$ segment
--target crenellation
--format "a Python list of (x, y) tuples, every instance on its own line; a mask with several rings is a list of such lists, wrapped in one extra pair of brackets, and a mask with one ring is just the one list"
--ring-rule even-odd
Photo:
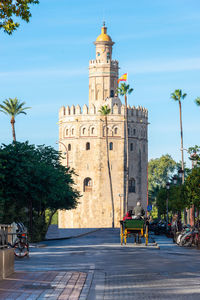
[(77, 106), (76, 104), (75, 113), (76, 115), (80, 115), (82, 112), (81, 113), (81, 108), (79, 104)]
[[(75, 107), (73, 104), (70, 108), (68, 105), (66, 107), (62, 106), (59, 111), (59, 118), (61, 118), (65, 116), (88, 115), (89, 114), (98, 116), (99, 114), (100, 116), (99, 109), (99, 108), (93, 104), (91, 104), (89, 108), (86, 104), (83, 105), (83, 109), (79, 104)], [(148, 111), (146, 108), (139, 106), (137, 108), (133, 105), (131, 108), (129, 104), (127, 108), (128, 114), (128, 116), (130, 120), (136, 120), (135, 117), (142, 118), (140, 119), (145, 118), (144, 119), (148, 118)], [(108, 107), (111, 107), (111, 114), (118, 115), (124, 115), (125, 113), (125, 105), (120, 103), (118, 98), (108, 98), (108, 104), (107, 102)], [(111, 101), (111, 106), (110, 104)]]
[(85, 104), (84, 104), (82, 113), (84, 114), (82, 115), (87, 115), (88, 113), (88, 106)]
[(73, 104), (70, 109), (70, 113), (71, 115), (75, 115), (75, 106)]
[(96, 108), (94, 104), (93, 103), (90, 107), (89, 112), (91, 114), (96, 114)]
[(121, 115), (125, 115), (125, 106), (126, 105), (122, 104), (121, 109)]
[(116, 114), (114, 115), (120, 114), (119, 110), (119, 106), (115, 103), (112, 107), (112, 114)]
[(65, 112), (66, 115), (70, 115), (70, 108), (67, 104)]
[(59, 118), (63, 118), (61, 117), (65, 116), (65, 108), (66, 107), (62, 106), (59, 111)]

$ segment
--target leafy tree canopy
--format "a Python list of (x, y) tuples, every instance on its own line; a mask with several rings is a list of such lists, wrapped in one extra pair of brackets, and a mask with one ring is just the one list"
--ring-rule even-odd
[(38, 4), (40, 0), (0, 0), (0, 29), (4, 29), (4, 32), (8, 33), (9, 35), (13, 33), (13, 31), (17, 29), (18, 28), (20, 24), (19, 23), (14, 20), (16, 20), (20, 18), (28, 23), (31, 16), (30, 9), (30, 4)]
[(176, 168), (176, 163), (169, 154), (165, 154), (167, 155), (162, 155), (160, 158), (152, 159), (149, 161), (148, 166), (148, 181), (149, 191), (152, 192), (159, 187), (164, 186), (165, 186), (167, 181), (169, 181), (170, 177)]
[(200, 165), (200, 146), (194, 145), (196, 146), (188, 148), (188, 152), (190, 155), (190, 157), (189, 157), (192, 162), (193, 162), (193, 166), (198, 165)]
[(80, 196), (79, 192), (74, 187), (74, 183), (72, 175), (74, 175), (74, 171), (61, 165), (60, 162), (60, 153), (51, 147), (42, 145), (42, 146), (29, 145), (28, 142), (23, 143), (15, 142), (8, 145), (2, 145), (0, 149), (0, 176), (1, 180), (0, 185), (0, 205), (3, 209), (3, 213), (0, 217), (0, 223), (11, 223), (14, 221), (22, 221), (31, 228), (30, 222), (33, 222), (33, 228), (36, 228), (38, 223), (42, 224), (41, 226), (45, 228), (47, 224), (44, 224), (45, 220), (45, 211), (48, 209), (51, 213), (50, 219), (58, 209), (71, 209), (77, 207), (77, 201)]
[(188, 206), (191, 206), (192, 204), (199, 209), (200, 209), (200, 167), (194, 167), (191, 171), (191, 172), (188, 176), (185, 181), (185, 191), (188, 202)]

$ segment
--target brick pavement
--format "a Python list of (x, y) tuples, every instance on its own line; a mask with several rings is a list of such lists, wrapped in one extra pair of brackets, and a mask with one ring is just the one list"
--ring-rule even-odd
[(13, 274), (9, 277), (5, 279), (0, 281), (0, 300), (22, 300), (24, 299), (29, 300), (33, 300), (37, 299), (40, 300), (44, 299), (53, 300), (59, 299), (60, 300), (78, 300), (80, 296), (87, 277), (87, 273), (81, 272), (62, 272), (56, 271), (34, 272), (22, 272), (18, 271)]

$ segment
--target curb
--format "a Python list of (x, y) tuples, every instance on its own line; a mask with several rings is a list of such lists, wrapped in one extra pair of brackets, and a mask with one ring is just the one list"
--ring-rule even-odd
[(32, 248), (43, 248), (47, 246), (46, 244), (30, 244), (29, 247)]

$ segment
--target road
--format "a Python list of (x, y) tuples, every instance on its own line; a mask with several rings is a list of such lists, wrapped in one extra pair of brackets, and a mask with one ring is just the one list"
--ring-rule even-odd
[(87, 277), (81, 299), (93, 300), (97, 299), (101, 300), (158, 299), (200, 299), (200, 250), (183, 248), (174, 245), (171, 240), (163, 236), (157, 236), (156, 240), (161, 248), (159, 249), (154, 246), (148, 247), (144, 245), (134, 245), (132, 241), (125, 246), (120, 246), (119, 229), (102, 229), (82, 237), (70, 239), (44, 242), (47, 246), (43, 248), (31, 248), (30, 258), (16, 261), (15, 269), (22, 271), (68, 271), (87, 272)]

